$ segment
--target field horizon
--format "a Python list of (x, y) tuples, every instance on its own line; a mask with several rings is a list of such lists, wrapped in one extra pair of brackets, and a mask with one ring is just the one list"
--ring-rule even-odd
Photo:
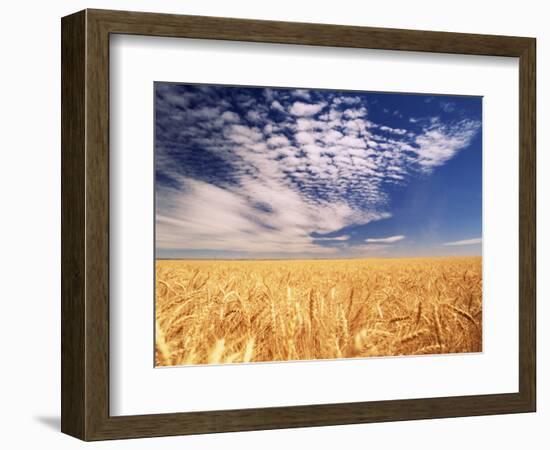
[(482, 255), (473, 254), (469, 255), (466, 255), (430, 255), (408, 256), (390, 256), (362, 257), (338, 257), (330, 258), (326, 257), (322, 258), (179, 258), (157, 257), (156, 256), (155, 261), (215, 261), (220, 262), (229, 261), (337, 261), (341, 260), (343, 261), (350, 260), (354, 261), (369, 260), (390, 260), (403, 259), (408, 260), (431, 259), (442, 259), (465, 258), (482, 258)]
[(156, 366), (162, 366), (329, 359), (447, 353), (473, 353), (482, 351), (482, 256), (303, 259), (268, 260), (156, 259)]

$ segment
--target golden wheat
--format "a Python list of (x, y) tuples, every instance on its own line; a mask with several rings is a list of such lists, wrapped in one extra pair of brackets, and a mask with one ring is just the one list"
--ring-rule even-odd
[(480, 257), (451, 258), (332, 260), (238, 261), (159, 260), (156, 264), (156, 364), (163, 366), (191, 364), (214, 364), (248, 362), (322, 359), (443, 353), (480, 352), (482, 344), (482, 283)]

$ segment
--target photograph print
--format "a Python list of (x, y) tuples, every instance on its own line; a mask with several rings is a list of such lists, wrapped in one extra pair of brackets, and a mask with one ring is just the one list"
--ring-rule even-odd
[(160, 82), (154, 83), (155, 225), (155, 366), (172, 366), (294, 361), (468, 353), (482, 352), (482, 98), (477, 96), (214, 85)]

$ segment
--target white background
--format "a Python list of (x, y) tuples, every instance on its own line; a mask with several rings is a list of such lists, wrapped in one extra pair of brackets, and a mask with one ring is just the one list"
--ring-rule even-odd
[(500, 416), (258, 432), (97, 443), (92, 446), (100, 448), (271, 448), (308, 446), (319, 448), (381, 446), (431, 449), (436, 448), (547, 448), (550, 396), (547, 386), (550, 336), (543, 326), (550, 317), (544, 299), (550, 295), (550, 281), (544, 276), (550, 269), (550, 243), (545, 229), (550, 229), (549, 197), (550, 181), (542, 176), (550, 167), (550, 156), (543, 150), (550, 145), (550, 134), (544, 126), (550, 119), (550, 91), (546, 80), (550, 75), (550, 31), (547, 27), (548, 11), (543, 10), (544, 2), (526, 0), (522, 2), (482, 2), (466, 0), (456, 3), (432, 1), (357, 2), (352, 0), (303, 2), (289, 1), (268, 2), (226, 1), (76, 1), (12, 2), (3, 9), (0, 22), (2, 48), (0, 133), (2, 156), (0, 177), (3, 215), (1, 239), (3, 300), (1, 335), (3, 355), (0, 387), (2, 432), (0, 441), (7, 448), (75, 448), (85, 445), (59, 433), (59, 353), (60, 173), (59, 17), (85, 7), (92, 7), (331, 23), (531, 36), (538, 37), (538, 140), (539, 206), (538, 217), (539, 241), (538, 325), (539, 411), (535, 414)]
[[(111, 285), (110, 308), (110, 410), (112, 415), (123, 415), (347, 402), (513, 392), (518, 391), (518, 269), (518, 209), (509, 207), (518, 203), (518, 61), (514, 58), (504, 58), (323, 48), (128, 36), (114, 36), (111, 43), (110, 110), (111, 231), (110, 274)], [(484, 333), (482, 354), (316, 361), (269, 364), (206, 366), (156, 369), (152, 366), (154, 315), (152, 305), (154, 296), (153, 175), (153, 84), (154, 80), (281, 86), (289, 86), (382, 91), (483, 95), (483, 261)]]

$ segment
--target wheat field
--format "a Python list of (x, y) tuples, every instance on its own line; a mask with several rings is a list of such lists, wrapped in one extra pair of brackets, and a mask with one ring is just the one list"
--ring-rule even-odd
[(447, 353), (478, 352), (482, 351), (482, 270), (481, 257), (446, 257), (448, 258), (251, 261), (156, 260), (156, 366), (326, 359)]

